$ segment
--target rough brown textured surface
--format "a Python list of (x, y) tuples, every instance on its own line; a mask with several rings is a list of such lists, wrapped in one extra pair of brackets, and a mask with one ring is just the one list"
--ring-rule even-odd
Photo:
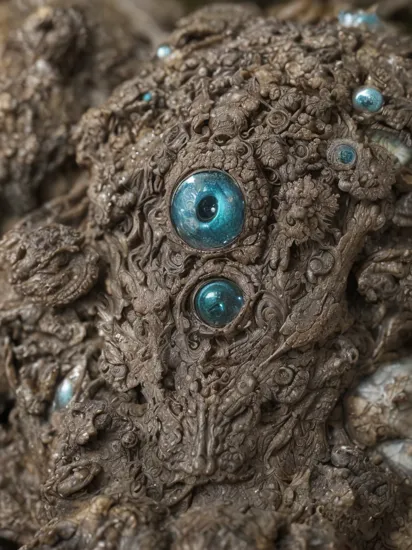
[[(328, 23), (308, 27), (261, 18), (256, 8), (215, 6), (183, 19), (169, 40), (171, 55), (142, 65), (136, 77), (119, 87), (102, 107), (89, 110), (75, 131), (78, 162), (88, 173), (69, 194), (51, 202), (25, 219), (1, 240), (2, 289), (0, 321), (3, 338), (2, 364), (17, 402), (1, 432), (0, 534), (25, 544), (25, 549), (240, 549), (405, 550), (412, 547), (412, 514), (403, 447), (391, 460), (359, 437), (358, 407), (349, 398), (362, 375), (374, 372), (384, 363), (406, 355), (412, 315), (410, 233), (412, 222), (408, 162), (411, 143), (412, 52), (410, 40), (382, 29), (375, 33)], [(178, 183), (201, 169), (230, 173), (244, 196), (245, 218), (241, 233), (227, 247), (201, 251), (184, 243), (171, 222), (170, 209)], [(194, 309), (193, 297), (200, 285), (219, 276), (236, 283), (246, 298), (236, 319), (220, 329), (205, 324)], [(365, 85), (381, 90), (385, 105), (374, 114), (353, 109), (353, 91)], [(379, 432), (379, 442), (389, 436), (410, 437), (408, 425), (399, 431), (400, 413), (393, 428)], [(349, 163), (340, 156), (342, 144), (356, 154)], [(58, 404), (68, 387), (73, 397), (65, 407)], [(382, 413), (377, 422), (393, 422), (393, 416)], [(386, 399), (391, 411), (397, 400)]]
[[(103, 1), (61, 0), (46, 3), (33, 0), (19, 3), (6, 2), (9, 32), (3, 45), (0, 58), (0, 193), (2, 217), (13, 214), (18, 215), (33, 209), (43, 199), (60, 193), (71, 184), (74, 154), (74, 145), (71, 138), (72, 128), (87, 108), (101, 104), (108, 96), (115, 86), (135, 74), (137, 62), (150, 56), (154, 46), (164, 35), (160, 22), (144, 10), (143, 3), (132, 0), (119, 2)], [(173, 22), (173, 14), (166, 8), (165, 13), (169, 14), (169, 23)]]

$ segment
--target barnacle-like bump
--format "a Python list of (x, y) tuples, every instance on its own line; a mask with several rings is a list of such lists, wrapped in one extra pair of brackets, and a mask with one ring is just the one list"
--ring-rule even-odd
[(337, 169), (345, 169), (343, 170), (351, 169), (356, 164), (357, 158), (357, 150), (355, 144), (348, 140), (337, 140), (332, 142), (328, 149), (327, 153), (327, 157), (328, 161), (331, 165)]
[(371, 141), (375, 142), (383, 147), (390, 153), (396, 157), (401, 165), (406, 165), (410, 163), (412, 159), (412, 148), (404, 144), (397, 136), (390, 132), (383, 130), (376, 130), (371, 133)]
[(222, 248), (230, 244), (238, 237), (242, 230), (245, 218), (245, 201), (239, 186), (229, 174), (216, 170), (206, 170), (193, 173), (187, 177), (178, 185), (172, 198), (171, 211), (172, 222), (180, 238), (191, 247), (203, 250)]
[(375, 113), (379, 111), (382, 107), (384, 103), (384, 99), (382, 93), (378, 90), (376, 88), (364, 86), (356, 90), (353, 95), (353, 106), (356, 110), (364, 112)]
[(412, 478), (412, 440), (392, 440), (390, 441), (386, 441), (377, 446), (377, 451), (382, 457), (386, 463), (402, 476), (405, 477)]
[(197, 291), (194, 298), (196, 313), (203, 322), (211, 326), (219, 328), (227, 325), (233, 321), (239, 314), (244, 304), (244, 295), (242, 290), (237, 284), (230, 280), (221, 278), (209, 281), (202, 285)]
[(412, 390), (412, 362), (409, 358), (402, 361), (396, 361), (383, 365), (372, 375), (362, 380), (346, 399), (347, 424), (349, 432), (356, 441), (367, 446), (372, 446), (384, 438), (412, 438), (412, 420), (410, 416), (410, 401), (408, 396)]
[(0, 248), (3, 252), (6, 262), (13, 266), (10, 282), (18, 294), (26, 297), (34, 303), (41, 303), (48, 305), (59, 306), (73, 302), (92, 288), (97, 280), (99, 271), (99, 254), (86, 243), (83, 235), (69, 227), (61, 224), (48, 224), (30, 231), (12, 229), (5, 237), (0, 244)]

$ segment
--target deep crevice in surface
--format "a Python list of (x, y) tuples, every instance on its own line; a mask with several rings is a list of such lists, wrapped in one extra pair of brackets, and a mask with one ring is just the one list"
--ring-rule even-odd
[(16, 543), (12, 541), (0, 537), (0, 550), (17, 550), (19, 547), (20, 546)]

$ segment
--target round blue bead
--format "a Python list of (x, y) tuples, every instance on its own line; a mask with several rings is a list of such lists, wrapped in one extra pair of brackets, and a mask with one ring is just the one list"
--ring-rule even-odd
[(143, 101), (147, 102), (151, 101), (152, 97), (153, 97), (151, 92), (147, 92), (143, 94), (142, 99)]
[(226, 279), (214, 279), (204, 284), (197, 292), (195, 298), (195, 307), (198, 317), (205, 323), (216, 328), (223, 327), (232, 322), (238, 315), (244, 304), (244, 296), (242, 291), (238, 285), (233, 282)]
[(216, 170), (205, 170), (191, 174), (179, 184), (172, 198), (171, 209), (171, 220), (180, 238), (191, 247), (203, 250), (210, 250), (225, 247), (234, 241), (242, 231), (245, 217), (245, 204), (243, 195), (237, 183), (229, 174)]
[(169, 45), (165, 44), (164, 44), (162, 45), (161, 45), (157, 48), (156, 55), (159, 59), (163, 59), (167, 57), (172, 53), (172, 49)]
[(348, 165), (352, 164), (356, 161), (357, 155), (356, 151), (352, 146), (343, 144), (338, 147), (338, 148), (336, 152), (337, 156), (337, 160), (343, 164)]
[(356, 90), (353, 96), (353, 105), (355, 109), (362, 111), (366, 111), (371, 113), (375, 113), (379, 111), (382, 107), (384, 102), (382, 93), (378, 90), (374, 88), (368, 87), (363, 87), (357, 90)]

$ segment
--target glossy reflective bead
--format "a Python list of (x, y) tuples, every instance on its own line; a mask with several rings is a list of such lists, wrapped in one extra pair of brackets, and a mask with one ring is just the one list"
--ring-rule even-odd
[(157, 48), (156, 55), (159, 59), (163, 59), (167, 57), (172, 53), (172, 49), (169, 45), (165, 44), (164, 44), (162, 45), (161, 45)]
[(245, 207), (243, 195), (237, 183), (229, 174), (216, 170), (203, 170), (190, 175), (178, 185), (172, 198), (171, 211), (172, 222), (180, 238), (190, 246), (202, 250), (211, 250), (224, 247), (231, 243), (238, 237), (242, 230), (245, 217)]
[(225, 279), (214, 279), (204, 284), (197, 292), (194, 299), (196, 312), (200, 319), (208, 325), (219, 328), (227, 325), (233, 321), (239, 314), (244, 304), (244, 296), (240, 287), (232, 281)]
[(374, 88), (368, 87), (362, 87), (354, 92), (353, 97), (353, 104), (354, 108), (360, 111), (374, 113), (378, 112), (382, 108), (384, 100), (382, 95), (380, 91)]
[(381, 26), (382, 26), (382, 22), (376, 13), (369, 13), (361, 10), (356, 12), (341, 11), (338, 16), (338, 20), (341, 25), (345, 27), (357, 27), (364, 26), (371, 30), (375, 30)]
[(81, 375), (81, 369), (75, 368), (65, 377), (57, 387), (54, 399), (53, 406), (53, 410), (59, 410), (67, 407), (73, 398), (75, 394)]
[(147, 92), (143, 94), (142, 99), (142, 100), (146, 102), (150, 102), (152, 100), (153, 96), (151, 92)]

